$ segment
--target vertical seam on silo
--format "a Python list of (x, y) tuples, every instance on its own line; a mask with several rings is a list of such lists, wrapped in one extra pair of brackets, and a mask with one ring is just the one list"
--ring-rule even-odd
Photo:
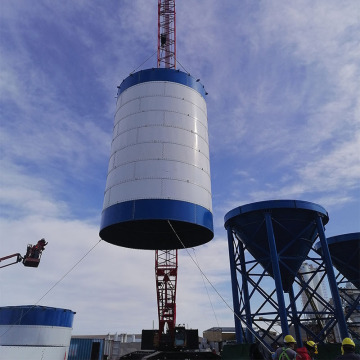
[[(136, 172), (137, 162), (137, 158), (134, 163), (133, 170), (133, 179), (135, 179)], [(139, 140), (139, 134), (140, 128), (136, 128), (136, 144), (138, 144)]]
[(112, 188), (111, 186), (108, 190), (107, 205), (106, 203), (107, 207), (109, 207), (111, 196), (111, 192)]
[[(161, 197), (163, 197), (164, 193), (163, 184), (164, 186), (164, 180), (165, 179), (161, 178)], [(164, 158), (164, 148), (165, 144), (163, 142), (162, 144), (162, 161)]]

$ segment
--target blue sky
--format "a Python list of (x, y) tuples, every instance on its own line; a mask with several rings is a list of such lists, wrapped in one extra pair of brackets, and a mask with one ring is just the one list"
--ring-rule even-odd
[[(0, 132), (1, 146), (0, 231), (1, 257), (16, 252), (25, 253), (26, 245), (45, 237), (49, 243), (38, 270), (28, 269), (19, 264), (2, 269), (0, 275), (0, 306), (34, 304), (67, 308), (77, 312), (74, 323), (74, 334), (138, 333), (157, 325), (157, 314), (154, 267), (154, 252), (119, 248), (99, 240), (98, 232), (109, 157), (117, 86), (134, 70), (156, 67), (157, 25), (157, 0), (51, 1), (2, 0), (0, 7)], [(325, 230), (328, 236), (360, 231), (360, 62), (360, 3), (356, 0), (338, 2), (333, 0), (293, 1), (182, 0), (177, 2), (177, 50), (178, 68), (189, 72), (206, 86), (207, 96), (215, 236), (213, 241), (195, 249), (196, 258), (203, 271), (226, 301), (232, 305), (228, 253), (224, 216), (231, 209), (251, 202), (274, 199), (299, 199), (317, 203), (329, 211), (330, 221)], [(177, 322), (202, 331), (214, 326), (233, 326), (233, 314), (207, 283), (205, 288), (201, 274), (184, 249), (179, 254), (179, 268), (177, 302)], [(94, 245), (95, 247), (71, 272), (66, 274)]]

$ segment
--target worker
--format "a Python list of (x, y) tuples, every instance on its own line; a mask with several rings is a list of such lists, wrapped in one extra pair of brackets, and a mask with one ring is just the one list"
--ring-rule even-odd
[(37, 244), (32, 247), (32, 256), (30, 256), (36, 259), (40, 257), (39, 256), (45, 248), (45, 247), (48, 243), (46, 242), (44, 238), (43, 238), (37, 242)]
[(271, 345), (271, 359), (273, 360), (275, 359), (275, 355), (276, 351), (279, 347), (278, 343), (277, 342), (273, 342)]
[(355, 345), (354, 341), (350, 338), (344, 338), (342, 342), (341, 350), (342, 354), (337, 357), (336, 356), (336, 360), (360, 360), (360, 355), (355, 353)]
[(46, 242), (44, 238), (40, 239), (42, 240), (39, 240), (36, 246), (38, 247), (40, 251), (43, 251), (45, 247), (48, 243)]
[(297, 355), (296, 351), (295, 350), (296, 342), (294, 338), (290, 335), (286, 335), (284, 338), (284, 346), (277, 349), (274, 355), (274, 359), (277, 360), (295, 360)]
[(268, 359), (268, 351), (263, 348), (265, 347), (263, 347), (258, 339), (256, 339), (256, 342), (250, 345), (250, 359), (253, 360), (264, 360)]
[(315, 342), (311, 341), (306, 341), (305, 346), (304, 346), (300, 348), (296, 349), (296, 351), (301, 357), (301, 359), (306, 360), (314, 360), (314, 355), (318, 353), (317, 350), (317, 345)]

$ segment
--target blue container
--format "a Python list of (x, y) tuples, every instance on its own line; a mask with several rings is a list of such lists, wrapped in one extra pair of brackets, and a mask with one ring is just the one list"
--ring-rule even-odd
[(67, 355), (70, 343), (73, 321), (75, 312), (67, 309), (39, 306), (26, 305), (24, 306), (16, 306), (0, 307), (0, 359), (29, 359), (58, 360), (63, 360)]
[(102, 339), (72, 338), (70, 344), (68, 356), (68, 360), (102, 360), (102, 357), (104, 349), (104, 339)]
[(67, 309), (38, 306), (27, 305), (23, 306), (16, 306), (0, 307), (0, 325), (22, 325), (45, 326), (67, 327), (72, 328), (73, 320), (75, 312)]

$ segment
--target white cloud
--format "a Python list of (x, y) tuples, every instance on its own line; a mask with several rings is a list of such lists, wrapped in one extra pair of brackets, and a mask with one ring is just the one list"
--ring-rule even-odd
[[(0, 302), (2, 306), (32, 304), (69, 308), (77, 312), (74, 323), (74, 333), (87, 333), (88, 326), (100, 333), (115, 332), (141, 332), (141, 328), (152, 328), (153, 321), (157, 322), (156, 292), (154, 267), (155, 261), (155, 252), (120, 248), (102, 241), (98, 243), (97, 226), (78, 221), (32, 216), (16, 221), (4, 222), (0, 223), (4, 237), (1, 244), (3, 253), (25, 252), (26, 244), (35, 242), (43, 236), (48, 242), (39, 267), (35, 270), (16, 265), (3, 269), (1, 275), (1, 293)], [(211, 327), (214, 322), (211, 306), (201, 274), (184, 249), (179, 254), (178, 299), (178, 322), (192, 322), (191, 327), (205, 329)], [(224, 280), (224, 264), (227, 260), (227, 246), (218, 241), (196, 249), (196, 260), (203, 271), (217, 289)], [(209, 292), (213, 297), (214, 306), (218, 302), (210, 285), (206, 283)], [(212, 318), (204, 318), (203, 311), (211, 312)], [(222, 304), (217, 304), (217, 311), (221, 312)], [(92, 247), (93, 250), (79, 262)], [(230, 311), (227, 319), (233, 318)], [(229, 301), (229, 291), (226, 294)]]

